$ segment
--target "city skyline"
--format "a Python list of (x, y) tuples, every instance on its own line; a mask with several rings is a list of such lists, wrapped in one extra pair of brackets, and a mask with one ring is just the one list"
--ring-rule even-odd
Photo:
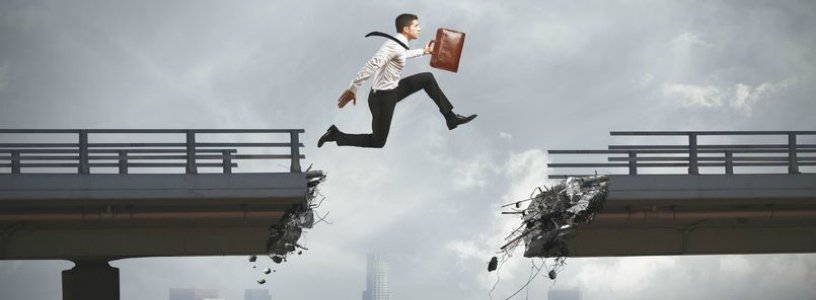
[(245, 291), (244, 300), (271, 300), (272, 298), (268, 290), (264, 289), (246, 289)]
[(219, 290), (215, 289), (188, 288), (187, 288), (170, 288), (169, 293), (168, 300), (202, 300), (219, 299)]
[(550, 289), (548, 292), (547, 300), (581, 300), (581, 293), (580, 289), (574, 288), (572, 289)]
[(388, 265), (383, 255), (379, 253), (367, 253), (366, 274), (366, 288), (362, 293), (362, 300), (390, 300), (391, 295), (390, 293), (388, 279)]

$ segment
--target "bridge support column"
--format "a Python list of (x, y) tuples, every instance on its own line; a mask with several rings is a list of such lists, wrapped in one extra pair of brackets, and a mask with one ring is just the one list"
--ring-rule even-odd
[(109, 265), (107, 260), (77, 260), (73, 269), (62, 271), (63, 300), (99, 299), (100, 300), (119, 300), (119, 270)]

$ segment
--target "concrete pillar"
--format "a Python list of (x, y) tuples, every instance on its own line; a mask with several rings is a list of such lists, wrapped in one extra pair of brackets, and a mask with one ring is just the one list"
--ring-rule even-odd
[(73, 269), (62, 271), (63, 300), (84, 300), (88, 299), (109, 300), (119, 300), (119, 270), (109, 265), (107, 260), (77, 260)]

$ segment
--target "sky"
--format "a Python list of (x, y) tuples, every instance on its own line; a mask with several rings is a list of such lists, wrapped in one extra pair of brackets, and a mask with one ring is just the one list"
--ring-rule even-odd
[[(548, 149), (601, 149), (618, 139), (608, 136), (611, 130), (816, 130), (816, 52), (816, 1), (511, 1), (83, 1), (0, 0), (0, 128), (304, 128), (305, 162), (329, 174), (320, 191), (328, 197), (321, 208), (332, 224), (320, 224), (306, 233), (302, 242), (310, 250), (277, 267), (264, 286), (279, 299), (357, 299), (365, 288), (365, 261), (367, 252), (382, 252), (389, 264), (392, 299), (489, 299), (488, 293), (498, 278), (484, 269), (517, 220), (500, 214), (499, 205), (527, 197), (535, 187), (554, 183), (547, 180)], [(816, 255), (810, 254), (572, 258), (555, 283), (542, 276), (530, 284), (529, 297), (541, 299), (549, 289), (580, 288), (584, 299), (808, 299), (816, 295)], [(337, 110), (336, 99), (383, 40), (362, 36), (371, 31), (393, 32), (393, 19), (404, 11), (418, 14), (423, 36), (412, 44), (415, 48), (432, 38), (436, 28), (444, 27), (466, 32), (466, 42), (458, 74), (428, 67), (428, 57), (410, 60), (402, 75), (431, 71), (459, 114), (479, 113), (477, 120), (449, 132), (432, 101), (422, 93), (410, 96), (397, 106), (387, 145), (382, 149), (337, 148), (333, 143), (318, 149), (315, 142), (331, 123), (348, 132), (369, 133), (370, 117), (363, 93), (357, 105)], [(158, 258), (126, 259), (110, 263), (120, 269), (121, 300), (168, 299), (168, 288), (216, 288), (225, 299), (243, 299), (243, 289), (260, 287), (254, 282), (260, 275), (243, 256), (226, 257)], [(57, 299), (61, 296), (60, 272), (73, 266), (68, 261), (0, 261), (0, 300)], [(493, 299), (505, 299), (528, 281), (530, 262), (518, 255), (503, 265)]]

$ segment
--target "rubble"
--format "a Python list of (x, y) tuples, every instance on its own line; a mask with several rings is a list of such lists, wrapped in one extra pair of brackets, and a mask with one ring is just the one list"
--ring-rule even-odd
[[(308, 249), (297, 243), (304, 231), (304, 229), (311, 229), (317, 222), (315, 222), (315, 209), (321, 205), (323, 198), (318, 201), (314, 200), (321, 195), (318, 190), (318, 185), (327, 179), (325, 173), (319, 170), (311, 170), (311, 167), (306, 170), (307, 190), (306, 201), (289, 209), (279, 221), (269, 227), (269, 235), (267, 239), (266, 246), (268, 256), (276, 265), (286, 261), (288, 255), (297, 251), (298, 256)], [(266, 275), (270, 274), (270, 268), (265, 268), (262, 272)], [(254, 255), (249, 258), (250, 262), (255, 262), (257, 258)], [(258, 280), (259, 284), (265, 284), (266, 280), (262, 278)], [(319, 221), (324, 221), (325, 216), (318, 216)]]
[[(608, 192), (608, 176), (590, 176), (586, 177), (570, 177), (549, 189), (537, 188), (538, 194), (528, 199), (502, 206), (509, 207), (513, 210), (502, 214), (512, 214), (521, 216), (521, 225), (506, 238), (508, 242), (499, 249), (507, 257), (523, 242), (525, 246), (524, 257), (533, 258), (555, 258), (555, 264), (548, 274), (551, 279), (556, 279), (556, 269), (564, 265), (565, 259), (569, 254), (568, 242), (576, 226), (589, 223), (594, 215), (601, 209)], [(521, 203), (527, 201), (531, 203), (525, 208), (521, 210)], [(493, 257), (491, 263), (497, 258)]]
[(493, 256), (489, 262), (488, 265), (488, 271), (491, 272), (497, 269), (498, 261), (497, 257), (495, 256)]
[(317, 187), (319, 183), (325, 181), (326, 175), (321, 171), (317, 170), (311, 171), (307, 170), (306, 174), (307, 182), (307, 193), (306, 202), (295, 206), (288, 210), (279, 222), (270, 226), (270, 231), (266, 246), (268, 253), (276, 263), (280, 263), (280, 260), (285, 260), (286, 255), (293, 252), (298, 248), (305, 250), (309, 250), (297, 243), (304, 229), (310, 229), (315, 223), (314, 209), (318, 207), (320, 203), (315, 204), (314, 200), (319, 194)]

